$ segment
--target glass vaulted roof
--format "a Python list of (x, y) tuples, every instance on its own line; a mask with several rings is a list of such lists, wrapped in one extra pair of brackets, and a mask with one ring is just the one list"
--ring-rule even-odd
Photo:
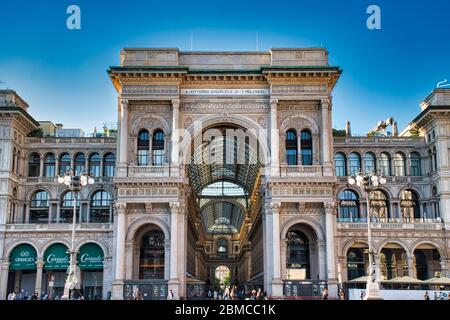
[(261, 167), (257, 158), (257, 154), (248, 143), (238, 143), (237, 138), (233, 137), (218, 136), (209, 141), (203, 143), (196, 149), (188, 167), (190, 180), (200, 207), (201, 215), (206, 232), (212, 234), (236, 233), (240, 230), (245, 217), (245, 210), (247, 209), (248, 199), (252, 192)]

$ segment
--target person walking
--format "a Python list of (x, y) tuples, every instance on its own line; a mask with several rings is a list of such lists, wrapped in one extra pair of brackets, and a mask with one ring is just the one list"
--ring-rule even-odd
[(174, 294), (172, 289), (170, 289), (167, 296), (167, 300), (174, 300)]
[(424, 295), (424, 300), (430, 300), (430, 298), (427, 290)]
[(322, 292), (322, 300), (328, 300), (328, 289), (325, 287)]
[(339, 300), (345, 300), (345, 293), (343, 289), (342, 288), (339, 290), (338, 297), (339, 295)]

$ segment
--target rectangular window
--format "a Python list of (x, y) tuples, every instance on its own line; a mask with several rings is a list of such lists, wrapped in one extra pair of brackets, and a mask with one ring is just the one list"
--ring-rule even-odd
[(153, 150), (153, 165), (158, 166), (159, 166), (163, 165), (164, 161), (164, 150)]
[(342, 176), (346, 176), (345, 163), (345, 161), (335, 161), (335, 165), (336, 175), (342, 177)]
[(302, 149), (301, 151), (302, 161), (302, 165), (312, 165), (312, 149)]
[(148, 164), (149, 153), (148, 150), (139, 150), (138, 153), (138, 165), (141, 166), (147, 166)]

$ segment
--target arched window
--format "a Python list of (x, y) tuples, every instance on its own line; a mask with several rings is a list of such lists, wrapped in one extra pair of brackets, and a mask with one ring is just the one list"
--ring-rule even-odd
[(380, 155), (379, 160), (379, 170), (382, 175), (387, 176), (391, 176), (390, 157), (388, 153), (384, 152), (383, 151)]
[(392, 248), (394, 249), (387, 248), (383, 248), (380, 255), (380, 266), (381, 276), (383, 280), (389, 280), (398, 277), (406, 276), (408, 273), (408, 267), (406, 253), (403, 249)]
[(152, 230), (143, 235), (140, 244), (139, 279), (164, 279), (165, 249), (164, 245), (165, 241), (164, 233), (159, 230)]
[(55, 155), (52, 153), (50, 153), (46, 155), (44, 159), (44, 176), (47, 177), (54, 177), (56, 173), (55, 170), (56, 166), (56, 162)]
[(28, 168), (28, 176), (31, 177), (39, 177), (40, 173), (40, 158), (39, 154), (35, 153), (31, 153), (29, 157)]
[(382, 191), (380, 190), (375, 190), (370, 193), (370, 197), (371, 216), (376, 220), (386, 221), (390, 217), (389, 212), (389, 203), (387, 195)]
[(395, 176), (405, 176), (406, 174), (406, 168), (405, 157), (401, 152), (400, 154), (399, 152), (395, 154), (394, 159), (394, 170)]
[(410, 172), (411, 176), (421, 176), (421, 158), (419, 154), (414, 152), (415, 153), (411, 153), (410, 158), (411, 163), (410, 168)]
[(220, 238), (222, 239), (217, 240), (217, 255), (223, 257), (227, 257), (228, 253), (228, 243), (226, 239)]
[(368, 152), (364, 154), (364, 160), (365, 174), (369, 174), (376, 171), (376, 165), (375, 156), (372, 152)]
[[(60, 218), (60, 222), (65, 223), (72, 223), (73, 215), (73, 210), (75, 198), (75, 193), (71, 191), (65, 193), (62, 199), (61, 204)], [(77, 223), (79, 221), (80, 211), (80, 201), (81, 200), (77, 199), (76, 204), (77, 208), (76, 209), (76, 219)]]
[(64, 153), (60, 155), (59, 162), (59, 174), (62, 175), (63, 175), (71, 169), (71, 158), (69, 154), (68, 153)]
[(48, 204), (49, 197), (48, 192), (40, 190), (34, 193), (31, 198), (30, 209), (30, 223), (48, 223), (49, 213), (49, 202)]
[(429, 279), (428, 264), (428, 260), (424, 251), (425, 250), (417, 249), (414, 252), (414, 265), (416, 273), (416, 278), (420, 280), (425, 280)]
[(359, 203), (358, 196), (354, 191), (346, 189), (340, 192), (339, 197), (340, 214), (339, 219), (342, 221), (356, 221), (360, 218)]
[(84, 154), (82, 153), (78, 153), (77, 155), (76, 153), (74, 160), (75, 174), (78, 175), (82, 174), (86, 169), (85, 167), (86, 163), (86, 159)]
[(348, 281), (361, 277), (365, 276), (366, 274), (366, 262), (367, 260), (364, 253), (363, 248), (350, 248), (348, 252), (347, 253), (347, 263), (348, 277)]
[(297, 165), (298, 163), (298, 151), (297, 149), (298, 145), (297, 140), (297, 136), (295, 130), (288, 130), (286, 133), (285, 141), (286, 147), (286, 160), (288, 165)]
[(402, 216), (402, 218), (406, 221), (410, 222), (414, 222), (415, 219), (420, 219), (420, 208), (419, 199), (416, 193), (412, 190), (406, 189), (401, 192), (400, 201), (400, 205)]
[(145, 166), (149, 165), (149, 135), (148, 131), (144, 129), (139, 132), (138, 139), (137, 147), (138, 153), (137, 157), (138, 157), (137, 161), (139, 166)]
[(302, 165), (312, 165), (313, 154), (312, 153), (312, 136), (310, 131), (308, 130), (303, 130), (301, 133), (301, 147)]
[(89, 175), (93, 177), (99, 177), (100, 175), (101, 157), (98, 153), (94, 153), (90, 155), (89, 162)]
[(154, 132), (152, 142), (152, 149), (153, 165), (155, 165), (159, 166), (164, 164), (164, 135), (163, 131), (159, 130), (158, 130)]
[(361, 158), (359, 154), (355, 152), (351, 152), (349, 156), (349, 162), (350, 174), (351, 176), (355, 176), (361, 169)]
[(109, 192), (101, 190), (94, 193), (91, 198), (90, 218), (90, 222), (97, 223), (107, 223), (110, 221), (111, 213), (111, 197)]
[(347, 176), (346, 163), (346, 159), (344, 154), (342, 153), (336, 153), (334, 157), (334, 161), (335, 165), (336, 176), (342, 176), (340, 177)]
[(104, 158), (103, 175), (105, 177), (112, 177), (114, 176), (115, 166), (116, 159), (114, 154), (110, 153), (107, 153)]
[(303, 232), (296, 230), (292, 230), (287, 233), (288, 250), (287, 261), (287, 267), (290, 269), (299, 269), (303, 270), (303, 274), (300, 278), (306, 279), (310, 279), (310, 263), (309, 244), (309, 240), (307, 236)]

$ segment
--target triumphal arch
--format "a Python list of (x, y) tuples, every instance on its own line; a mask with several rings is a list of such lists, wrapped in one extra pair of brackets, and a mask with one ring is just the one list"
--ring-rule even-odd
[(157, 298), (172, 290), (177, 298), (190, 298), (200, 294), (202, 288), (214, 285), (217, 280), (226, 281), (241, 288), (260, 288), (271, 296), (281, 296), (291, 282), (306, 282), (314, 284), (317, 291), (326, 284), (332, 296), (337, 288), (336, 254), (334, 244), (336, 219), (335, 194), (336, 178), (333, 173), (332, 92), (341, 72), (340, 68), (328, 65), (328, 52), (324, 49), (272, 49), (267, 52), (183, 52), (176, 49), (127, 48), (121, 51), (120, 65), (107, 70), (118, 95), (118, 159), (114, 183), (117, 193), (114, 214), (113, 298), (124, 299), (139, 285)]

